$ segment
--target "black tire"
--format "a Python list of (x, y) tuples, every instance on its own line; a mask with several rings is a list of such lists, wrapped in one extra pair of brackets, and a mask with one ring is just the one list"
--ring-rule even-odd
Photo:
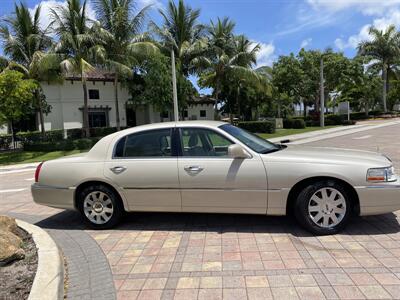
[[(88, 186), (81, 190), (77, 196), (78, 202), (78, 208), (86, 224), (90, 227), (94, 229), (109, 229), (115, 227), (121, 220), (124, 214), (124, 210), (120, 196), (116, 192), (105, 185), (99, 184)], [(84, 201), (87, 196), (92, 193), (96, 193), (99, 192), (104, 193), (111, 200), (111, 204), (107, 206), (112, 207), (113, 211), (110, 218), (102, 224), (97, 224), (91, 221), (84, 211)], [(109, 217), (109, 214), (106, 216)], [(101, 220), (104, 221), (105, 219)]]
[[(295, 202), (294, 209), (294, 214), (296, 218), (300, 225), (310, 232), (317, 235), (328, 235), (337, 233), (341, 231), (346, 226), (349, 221), (351, 214), (352, 208), (352, 202), (348, 191), (339, 183), (330, 179), (325, 181), (321, 181), (315, 182), (307, 186), (299, 193)], [(308, 206), (311, 198), (316, 192), (324, 188), (331, 188), (335, 189), (341, 193), (345, 201), (346, 205), (346, 209), (343, 217), (340, 222), (336, 225), (331, 227), (323, 227), (319, 225), (314, 222), (310, 215)]]

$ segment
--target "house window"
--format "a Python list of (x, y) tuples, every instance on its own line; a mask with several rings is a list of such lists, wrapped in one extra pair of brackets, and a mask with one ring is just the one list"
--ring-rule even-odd
[(106, 127), (108, 126), (107, 121), (107, 113), (106, 111), (102, 111), (90, 112), (89, 110), (89, 126), (90, 128), (97, 127)]
[(89, 89), (88, 91), (89, 95), (89, 99), (96, 100), (100, 99), (99, 98), (99, 90), (95, 89)]
[(206, 110), (200, 110), (200, 117), (206, 117)]

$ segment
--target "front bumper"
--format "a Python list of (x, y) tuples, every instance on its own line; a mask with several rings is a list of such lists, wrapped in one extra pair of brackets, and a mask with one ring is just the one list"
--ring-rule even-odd
[(367, 186), (363, 186), (355, 187), (359, 197), (360, 203), (360, 216), (383, 214), (400, 210), (400, 177), (398, 180), (394, 182), (385, 183)]
[(37, 183), (33, 183), (31, 187), (31, 192), (35, 203), (56, 208), (69, 209), (75, 209), (74, 204), (74, 196), (75, 188), (69, 188), (41, 185)]

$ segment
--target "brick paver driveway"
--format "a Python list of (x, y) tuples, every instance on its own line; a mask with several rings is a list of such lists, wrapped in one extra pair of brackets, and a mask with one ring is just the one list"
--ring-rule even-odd
[[(342, 234), (323, 237), (315, 237), (300, 229), (290, 218), (240, 215), (198, 214), (168, 214), (152, 213), (130, 214), (122, 225), (116, 229), (107, 231), (83, 231), (75, 213), (67, 212), (40, 207), (32, 203), (29, 191), (0, 193), (0, 212), (23, 217), (34, 216), (44, 218), (39, 224), (43, 224), (54, 234), (68, 230), (85, 233), (87, 238), (92, 237), (103, 251), (93, 255), (101, 256), (105, 254), (111, 268), (105, 271), (112, 273), (116, 294), (119, 299), (264, 299), (272, 298), (279, 299), (338, 299), (377, 299), (400, 298), (400, 235), (399, 212), (376, 217), (356, 218)], [(373, 150), (379, 149), (392, 157), (396, 167), (400, 170), (400, 124), (312, 143), (313, 145), (355, 148)], [(15, 189), (27, 187), (30, 173), (0, 175), (1, 189)], [(101, 283), (102, 275), (92, 280)], [(48, 219), (52, 220), (50, 227), (45, 225)], [(76, 295), (73, 285), (70, 292)], [(86, 293), (94, 292), (92, 287)], [(96, 272), (91, 272), (92, 276), (96, 277)]]

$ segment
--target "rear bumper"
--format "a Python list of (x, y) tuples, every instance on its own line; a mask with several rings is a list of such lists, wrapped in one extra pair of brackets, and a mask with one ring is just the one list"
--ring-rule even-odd
[(74, 196), (75, 188), (68, 188), (49, 186), (41, 185), (37, 183), (33, 183), (31, 187), (31, 192), (35, 203), (56, 208), (69, 209), (75, 209), (74, 204)]
[(383, 214), (400, 210), (400, 181), (378, 185), (360, 187), (356, 187), (360, 202), (360, 215), (364, 216), (369, 215)]

